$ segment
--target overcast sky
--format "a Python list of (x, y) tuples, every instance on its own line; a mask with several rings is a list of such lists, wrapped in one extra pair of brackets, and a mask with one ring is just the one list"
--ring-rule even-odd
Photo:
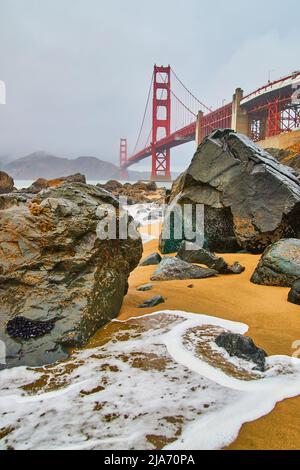
[[(154, 63), (170, 64), (194, 94), (207, 104), (216, 107), (221, 106), (223, 98), (230, 101), (235, 88), (239, 86), (250, 92), (267, 81), (269, 72), (274, 79), (300, 68), (300, 0), (215, 0), (211, 1), (193, 0), (0, 0), (0, 79), (7, 83), (7, 105), (0, 105), (0, 156), (20, 157), (37, 150), (45, 150), (59, 156), (76, 157), (82, 155), (91, 155), (117, 163), (118, 157), (119, 137), (126, 136), (133, 147), (137, 136)], [(193, 145), (189, 144), (172, 153), (173, 169), (182, 170), (192, 157)], [(133, 169), (151, 168), (149, 158)]]

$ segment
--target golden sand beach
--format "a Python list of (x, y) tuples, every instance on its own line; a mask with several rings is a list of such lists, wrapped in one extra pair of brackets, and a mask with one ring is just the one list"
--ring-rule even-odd
[[(249, 334), (258, 346), (266, 350), (269, 355), (291, 355), (296, 352), (295, 347), (295, 341), (300, 340), (300, 307), (287, 302), (288, 289), (284, 288), (260, 286), (251, 283), (250, 279), (260, 257), (255, 255), (245, 254), (228, 254), (223, 256), (226, 261), (231, 262), (238, 261), (247, 268), (242, 275), (221, 275), (214, 278), (198, 280), (153, 282), (153, 289), (149, 292), (140, 292), (135, 289), (143, 284), (148, 283), (155, 267), (138, 267), (132, 273), (129, 280), (129, 292), (125, 298), (119, 319), (125, 320), (130, 317), (151, 313), (165, 309), (208, 314), (229, 320), (246, 323), (249, 327)], [(231, 445), (229, 449), (300, 449), (300, 396), (280, 402), (271, 413), (257, 421), (245, 424), (242, 428), (237, 440)], [(141, 310), (136, 306), (155, 295), (162, 295), (166, 301), (155, 308)], [(158, 250), (157, 239), (144, 244), (144, 257)], [(188, 288), (192, 284), (194, 288)]]

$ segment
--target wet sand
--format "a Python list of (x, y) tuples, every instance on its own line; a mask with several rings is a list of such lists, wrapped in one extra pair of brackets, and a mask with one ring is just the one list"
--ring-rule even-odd
[[(135, 289), (143, 284), (148, 283), (155, 267), (138, 267), (131, 275), (129, 281), (129, 292), (125, 298), (119, 318), (123, 320), (135, 316), (139, 316), (161, 310), (181, 310), (189, 312), (202, 313), (244, 323), (249, 324), (249, 334), (254, 340), (257, 345), (263, 348), (271, 355), (292, 355), (295, 351), (293, 347), (294, 342), (300, 339), (300, 307), (286, 302), (289, 289), (274, 287), (258, 286), (251, 283), (250, 278), (259, 260), (259, 256), (244, 254), (221, 255), (229, 262), (238, 261), (246, 267), (246, 272), (240, 275), (226, 276), (200, 280), (153, 282), (153, 290), (146, 292), (139, 292)], [(300, 449), (300, 396), (278, 404), (273, 412), (257, 421), (244, 425), (237, 440), (231, 445), (229, 449)], [(138, 309), (137, 306), (155, 295), (162, 295), (166, 299), (166, 303), (150, 309)], [(144, 257), (158, 250), (157, 239), (147, 243), (144, 247)], [(195, 285), (193, 289), (187, 288), (191, 284)]]

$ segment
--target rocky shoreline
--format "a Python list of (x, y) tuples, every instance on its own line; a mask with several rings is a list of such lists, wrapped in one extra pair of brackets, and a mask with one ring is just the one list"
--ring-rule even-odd
[[(253, 416), (262, 416), (285, 397), (299, 395), (298, 362), (291, 358), (293, 339), (300, 329), (299, 303), (300, 257), (299, 218), (300, 184), (292, 170), (279, 164), (270, 156), (232, 131), (218, 131), (207, 138), (199, 148), (189, 168), (173, 185), (171, 194), (152, 183), (121, 184), (113, 180), (97, 187), (86, 184), (85, 177), (79, 174), (54, 180), (38, 180), (29, 188), (14, 190), (12, 180), (6, 175), (2, 180), (0, 200), (0, 340), (6, 345), (5, 360), (6, 385), (11, 394), (23, 393), (22, 410), (8, 402), (0, 412), (4, 427), (0, 429), (0, 448), (27, 446), (41, 448), (50, 431), (53, 446), (60, 447), (51, 429), (58, 424), (48, 414), (56, 405), (44, 397), (30, 416), (48, 415), (48, 419), (38, 418), (38, 425), (45, 433), (37, 433), (24, 423), (29, 412), (31, 395), (52, 391), (54, 398), (64, 388), (68, 400), (62, 407), (70, 409), (75, 435), (84, 427), (83, 446), (102, 449), (108, 436), (117, 428), (122, 442), (133, 436), (136, 423), (143, 429), (132, 442), (133, 448), (160, 449), (179, 445), (190, 422), (199, 422), (220, 403), (220, 411), (234, 406), (238, 396), (241, 401), (236, 436), (240, 425), (251, 419), (243, 404), (243, 394), (237, 395), (237, 388), (260, 391), (259, 414), (256, 401)], [(185, 238), (162, 237), (175, 201), (179, 208), (187, 203), (204, 206), (204, 247)], [(154, 212), (154, 222), (160, 224), (163, 215), (157, 206), (168, 203), (160, 239), (143, 244), (138, 229), (143, 216), (147, 219)], [(134, 237), (101, 237), (99, 226), (112, 224), (120, 236), (124, 214), (135, 233)], [(146, 392), (157, 400), (154, 417), (143, 397)], [(65, 418), (57, 410), (61, 427), (61, 438), (71, 444), (73, 439), (64, 434)], [(197, 373), (180, 361), (187, 353), (199, 369)], [(200, 366), (207, 363), (220, 382), (215, 383)], [(142, 411), (139, 415), (131, 404), (133, 389)], [(16, 382), (14, 366), (29, 366)], [(293, 408), (288, 408), (286, 430), (293, 421)], [(132, 216), (118, 204), (126, 197)], [(219, 446), (212, 426), (211, 445)], [(178, 400), (182, 400), (181, 419), (177, 418)], [(275, 385), (265, 392), (264, 380)], [(74, 406), (81, 410), (77, 421)], [(232, 435), (223, 441), (228, 445), (233, 439)], [(239, 184), (240, 178), (247, 182), (244, 187)], [(95, 436), (90, 444), (86, 436)], [(243, 336), (247, 329), (249, 323), (249, 336)], [(169, 398), (164, 405), (165, 390)], [(169, 340), (172, 354), (167, 353)]]
[[(82, 347), (99, 328), (118, 315), (128, 288), (128, 277), (140, 262), (143, 250), (140, 236), (99, 240), (97, 228), (108, 215), (106, 222), (115, 224), (118, 232), (123, 210), (118, 205), (125, 197), (128, 205), (150, 203), (169, 204), (161, 234), (160, 251), (164, 254), (178, 252), (176, 257), (153, 253), (141, 262), (141, 267), (156, 266), (149, 281), (194, 280), (227, 275), (240, 275), (246, 269), (237, 260), (230, 265), (214, 252), (241, 252), (263, 253), (261, 259), (250, 280), (257, 284), (290, 287), (289, 302), (299, 303), (298, 284), (300, 277), (299, 239), (300, 233), (300, 183), (292, 169), (281, 164), (246, 138), (229, 130), (213, 132), (199, 147), (189, 168), (174, 184), (170, 193), (152, 182), (122, 183), (112, 180), (103, 185), (91, 186), (86, 184), (85, 175), (77, 174), (52, 180), (39, 179), (28, 188), (15, 191), (13, 180), (7, 175), (0, 173), (1, 248), (0, 257), (0, 338), (6, 345), (6, 366), (27, 365), (35, 366), (54, 362), (67, 357), (69, 347)], [(168, 212), (174, 211), (174, 200), (178, 208), (188, 203), (194, 208), (200, 204), (204, 207), (204, 248), (182, 239), (173, 239), (172, 226), (168, 238), (163, 239), (164, 229), (169, 223)], [(165, 301), (164, 296), (158, 295), (144, 300), (140, 308), (152, 308)], [(129, 216), (129, 222), (134, 222), (137, 230), (138, 223)], [(140, 216), (141, 207), (135, 215)]]
[(133, 184), (129, 183), (123, 184), (115, 180), (111, 180), (104, 184), (98, 184), (97, 186), (102, 188), (112, 193), (116, 198), (125, 197), (127, 200), (129, 205), (154, 202), (158, 204), (164, 204), (166, 201), (168, 191), (164, 188), (158, 188), (155, 182), (147, 182), (139, 181)]

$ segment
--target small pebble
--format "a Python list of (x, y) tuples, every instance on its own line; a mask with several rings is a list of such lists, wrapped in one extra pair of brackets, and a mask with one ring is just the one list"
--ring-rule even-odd
[(152, 298), (148, 300), (147, 300), (142, 304), (137, 308), (151, 308), (156, 306), (160, 304), (165, 302), (165, 299), (161, 296), (156, 296)]

